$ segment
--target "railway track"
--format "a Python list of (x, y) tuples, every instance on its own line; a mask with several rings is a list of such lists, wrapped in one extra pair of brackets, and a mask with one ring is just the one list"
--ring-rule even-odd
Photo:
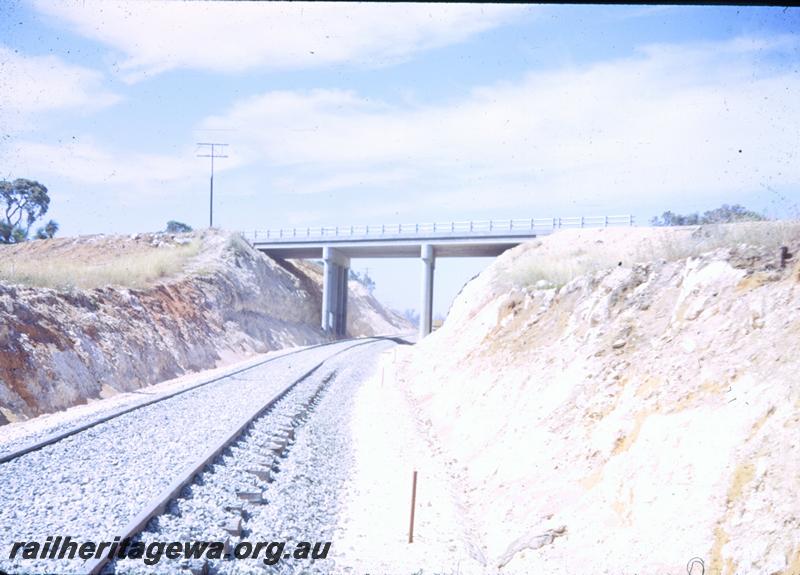
[[(191, 513), (184, 515), (183, 531), (166, 540), (202, 540), (221, 533), (234, 538), (250, 533), (246, 525), (254, 507), (265, 507), (263, 493), (280, 473), (281, 462), (321, 397), (361, 350), (366, 358), (368, 349), (394, 345), (382, 337), (327, 344), (277, 357), (184, 390), (105, 416), (4, 456), (0, 468), (0, 569), (12, 572), (63, 572), (94, 573), (132, 570), (132, 561), (118, 561), (107, 554), (87, 560), (9, 558), (9, 551), (15, 542), (45, 542), (47, 537), (70, 535), (73, 540), (98, 542), (131, 539), (168, 516), (169, 507), (199, 505), (226, 514), (203, 534), (191, 531), (206, 520)], [(157, 573), (172, 568), (205, 572), (212, 567), (208, 562), (192, 565), (170, 562), (157, 565)], [(211, 485), (227, 494), (205, 500), (190, 495)]]
[(66, 424), (59, 426), (53, 431), (47, 433), (43, 436), (7, 450), (0, 446), (0, 465), (29, 453), (35, 451), (113, 419), (155, 403), (161, 402), (171, 398), (240, 374), (279, 360), (314, 349), (335, 345), (340, 342), (329, 342), (295, 350), (259, 361), (253, 364), (194, 384), (178, 390), (114, 410), (112, 412), (89, 418), (86, 422), (75, 424)]

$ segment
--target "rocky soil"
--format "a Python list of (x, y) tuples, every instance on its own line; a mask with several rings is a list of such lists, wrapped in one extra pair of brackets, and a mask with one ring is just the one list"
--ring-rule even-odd
[[(507, 252), (461, 292), (442, 328), (414, 347), (398, 348), (397, 365), (386, 363), (386, 385), (396, 386), (405, 396), (433, 458), (447, 468), (457, 504), (463, 511), (461, 537), (485, 573), (686, 573), (689, 559), (699, 557), (708, 573), (800, 574), (800, 286), (800, 235), (796, 225), (778, 238), (796, 255), (781, 267), (778, 245), (748, 231), (732, 241), (707, 242), (717, 231), (702, 228), (601, 230), (558, 233)], [(550, 255), (577, 251), (586, 262), (619, 255), (618, 262), (557, 282), (545, 278)], [(693, 255), (687, 240), (704, 240)], [(697, 560), (691, 573), (701, 573)]]
[[(20, 246), (2, 246), (3, 263), (33, 259), (47, 269), (64, 261), (110, 261), (131, 253), (173, 249), (196, 237), (203, 243), (180, 272), (139, 287), (104, 286), (90, 289), (33, 287), (0, 280), (0, 424), (59, 410), (91, 400), (133, 390), (187, 373), (222, 365), (253, 354), (289, 346), (312, 344), (327, 340), (320, 328), (321, 272), (314, 263), (279, 263), (258, 253), (238, 237), (222, 232), (204, 232), (193, 235), (139, 234), (130, 237), (98, 236), (29, 242)], [(349, 334), (353, 336), (393, 333), (409, 327), (402, 318), (381, 306), (361, 285), (351, 281)]]

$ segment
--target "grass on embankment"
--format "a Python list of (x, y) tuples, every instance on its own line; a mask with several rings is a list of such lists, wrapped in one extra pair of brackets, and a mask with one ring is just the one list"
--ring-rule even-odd
[(541, 280), (559, 288), (577, 277), (617, 266), (621, 261), (623, 266), (660, 260), (673, 261), (692, 257), (721, 248), (730, 248), (744, 244), (777, 251), (784, 245), (796, 247), (800, 240), (800, 221), (768, 221), (677, 227), (644, 227), (566, 230), (533, 241), (533, 247), (520, 256), (506, 271), (506, 278), (512, 285), (520, 287), (532, 285)]
[(105, 254), (96, 258), (86, 257), (49, 257), (41, 258), (5, 257), (0, 250), (0, 281), (30, 286), (60, 289), (69, 288), (80, 288), (89, 289), (113, 285), (121, 287), (136, 288), (145, 287), (160, 279), (175, 275), (181, 272), (190, 258), (198, 254), (203, 240), (196, 238), (187, 244), (145, 248), (111, 255)]

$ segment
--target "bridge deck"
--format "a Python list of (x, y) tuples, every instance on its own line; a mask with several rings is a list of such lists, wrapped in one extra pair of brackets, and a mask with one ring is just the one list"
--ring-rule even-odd
[(242, 235), (255, 247), (268, 255), (285, 259), (321, 259), (324, 246), (334, 247), (347, 257), (366, 258), (419, 257), (421, 247), (427, 244), (434, 247), (436, 257), (493, 257), (526, 240), (564, 228), (593, 227), (615, 225), (633, 225), (632, 216), (617, 216), (461, 221), (414, 224), (404, 224), (293, 228), (259, 231)]
[(366, 239), (362, 240), (346, 239), (319, 241), (281, 242), (254, 242), (253, 246), (267, 255), (284, 259), (321, 259), (324, 246), (334, 247), (342, 254), (350, 258), (419, 258), (421, 247), (426, 244), (434, 246), (436, 257), (494, 257), (526, 240), (536, 237), (536, 234), (522, 234), (514, 236), (502, 237), (447, 238), (441, 237), (402, 238)]

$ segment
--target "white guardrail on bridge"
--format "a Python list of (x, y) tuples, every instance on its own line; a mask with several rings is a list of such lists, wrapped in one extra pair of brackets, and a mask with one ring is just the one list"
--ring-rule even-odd
[(455, 234), (467, 236), (487, 236), (509, 234), (523, 235), (527, 232), (546, 233), (563, 228), (605, 227), (609, 226), (634, 225), (633, 215), (616, 215), (614, 216), (587, 216), (567, 217), (460, 221), (402, 224), (357, 225), (324, 227), (303, 227), (283, 228), (242, 232), (242, 237), (251, 242), (289, 242), (294, 241), (356, 238), (360, 239), (379, 238), (425, 237), (438, 236), (447, 237)]

